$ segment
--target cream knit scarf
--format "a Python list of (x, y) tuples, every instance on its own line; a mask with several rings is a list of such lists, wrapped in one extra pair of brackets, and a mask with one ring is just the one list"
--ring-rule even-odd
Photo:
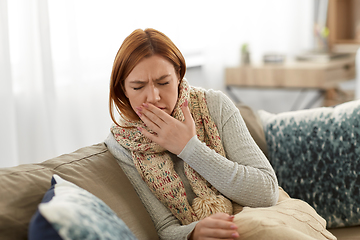
[[(175, 172), (172, 160), (167, 151), (162, 147), (146, 138), (136, 127), (141, 127), (151, 132), (144, 124), (141, 120), (135, 121), (126, 121), (122, 120), (121, 124), (124, 128), (118, 126), (114, 124), (111, 128), (112, 133), (121, 146), (131, 151), (134, 163), (139, 173), (148, 186), (158, 199), (180, 220), (183, 225), (202, 219), (210, 215), (218, 212), (233, 213), (232, 203), (228, 199), (223, 196), (201, 176), (184, 161), (184, 168), (185, 174), (188, 179), (193, 190), (196, 196), (191, 207), (187, 199), (184, 186), (178, 174)], [(180, 107), (184, 102), (186, 98), (189, 103), (189, 107), (195, 122), (198, 139), (224, 157), (225, 154), (217, 128), (210, 116), (207, 106), (205, 97), (204, 90), (195, 88), (189, 86), (187, 80), (183, 79), (179, 87), (179, 97), (172, 116), (180, 121), (184, 121), (184, 117)], [(207, 164), (204, 158), (204, 164)]]

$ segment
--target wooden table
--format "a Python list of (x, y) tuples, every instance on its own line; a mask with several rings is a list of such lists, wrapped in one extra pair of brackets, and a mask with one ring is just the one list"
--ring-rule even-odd
[(235, 101), (239, 101), (231, 91), (231, 88), (235, 87), (246, 88), (273, 88), (296, 89), (316, 89), (321, 91), (322, 93), (327, 94), (337, 88), (339, 83), (350, 80), (355, 79), (355, 55), (350, 55), (348, 56), (332, 60), (328, 62), (322, 62), (299, 61), (280, 64), (269, 64), (247, 65), (225, 68), (225, 81), (227, 89), (234, 99)]

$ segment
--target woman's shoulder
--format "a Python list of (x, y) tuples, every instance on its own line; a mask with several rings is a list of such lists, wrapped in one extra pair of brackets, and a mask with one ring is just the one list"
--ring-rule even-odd
[(218, 124), (224, 123), (228, 119), (238, 110), (237, 108), (229, 97), (221, 91), (217, 90), (209, 89), (210, 90), (205, 90), (205, 97), (207, 104), (209, 112), (215, 122)]
[(218, 90), (208, 89), (210, 90), (205, 90), (205, 96), (209, 111), (212, 109), (220, 111), (228, 111), (232, 112), (237, 109), (233, 102), (232, 101), (226, 94), (219, 90)]
[(104, 141), (107, 148), (113, 156), (117, 159), (119, 163), (124, 163), (130, 165), (134, 162), (132, 162), (131, 152), (120, 145), (116, 140), (112, 133), (109, 133), (108, 137)]

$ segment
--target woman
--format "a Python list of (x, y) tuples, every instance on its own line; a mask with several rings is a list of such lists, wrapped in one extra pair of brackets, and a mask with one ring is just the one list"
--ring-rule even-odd
[[(110, 107), (111, 117), (115, 124), (111, 128), (111, 133), (106, 141), (108, 148), (116, 158), (133, 185), (154, 222), (161, 239), (235, 239), (239, 237), (236, 225), (233, 221), (237, 206), (266, 207), (275, 205), (279, 196), (277, 178), (270, 164), (250, 135), (238, 110), (231, 101), (222, 92), (191, 87), (184, 77), (186, 69), (185, 61), (181, 53), (171, 40), (162, 33), (153, 29), (136, 30), (125, 39), (116, 56), (111, 77), (110, 90)], [(116, 120), (114, 114), (114, 106), (120, 115), (120, 120)]]

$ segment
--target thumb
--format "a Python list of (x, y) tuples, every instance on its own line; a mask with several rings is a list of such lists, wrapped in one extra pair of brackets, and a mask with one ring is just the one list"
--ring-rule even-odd
[(185, 120), (184, 123), (186, 124), (190, 122), (194, 122), (194, 121), (191, 114), (190, 110), (188, 106), (188, 101), (186, 98), (184, 104), (182, 104), (182, 111), (184, 115)]

